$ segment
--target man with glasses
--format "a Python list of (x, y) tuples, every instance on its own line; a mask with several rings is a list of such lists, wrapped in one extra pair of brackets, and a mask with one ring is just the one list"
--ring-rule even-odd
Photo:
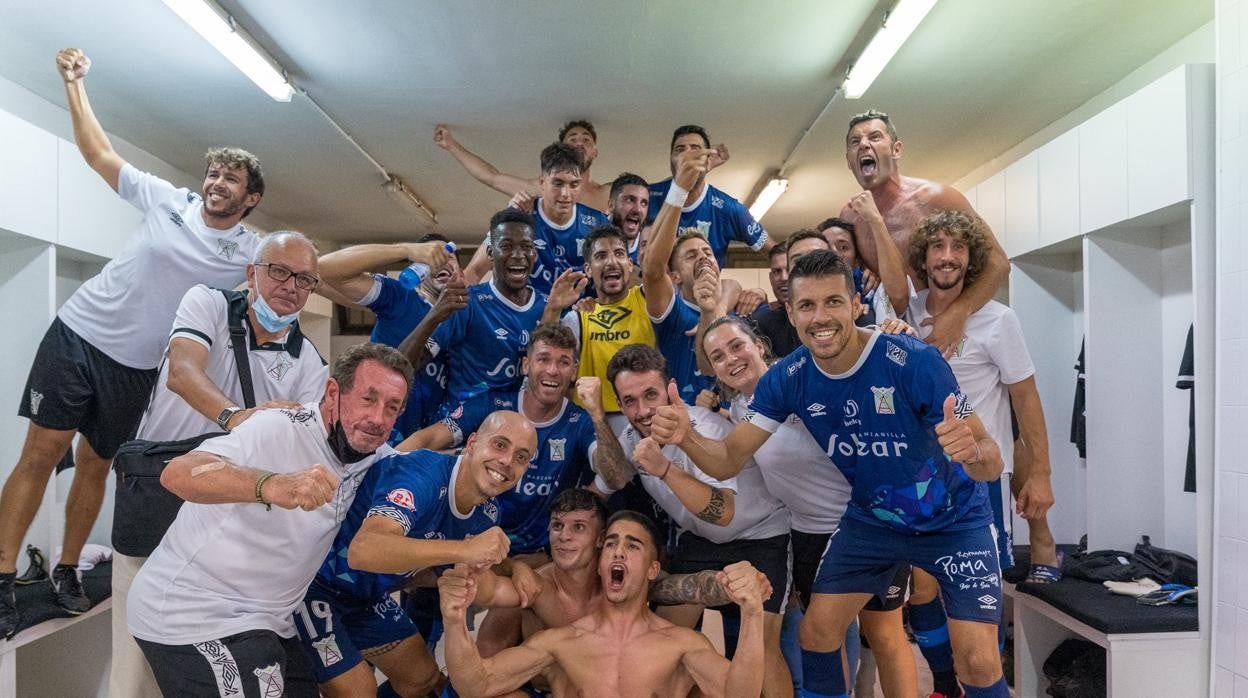
[(220, 288), (237, 287), (260, 239), (240, 222), (260, 203), (266, 185), (256, 156), (235, 147), (208, 150), (204, 177), (199, 190), (179, 187), (129, 165), (115, 150), (89, 105), (84, 84), (91, 60), (79, 49), (63, 49), (55, 58), (65, 88), (75, 141), (86, 163), (123, 199), (142, 212), (144, 219), (127, 245), (97, 275), (87, 281), (63, 304), (37, 350), (21, 400), (18, 414), (31, 420), (20, 455), (0, 494), (0, 638), (12, 636), (20, 625), (14, 592), (17, 556), (53, 472), (79, 433), (74, 480), (66, 504), (63, 551), (51, 577), (57, 603), (71, 614), (82, 614), (91, 608), (75, 568), (103, 500), (110, 463), (120, 444), (132, 438), (148, 400), (167, 341), (170, 324), (180, 299), (191, 287), (201, 283)]
[[(328, 376), (328, 368), (295, 319), (318, 283), (316, 250), (311, 241), (298, 232), (279, 232), (264, 238), (248, 271), (248, 292), (220, 291), (199, 284), (183, 296), (173, 323), (168, 349), (150, 402), (138, 430), (138, 438), (153, 441), (178, 441), (206, 433), (231, 431), (260, 409), (279, 407), (294, 409), (321, 398)], [(155, 545), (138, 547), (117, 539), (112, 574), (114, 606), (110, 695), (120, 697), (154, 695), (158, 690), (150, 668), (126, 627), (126, 602), (131, 583)], [(172, 521), (151, 513), (158, 509), (149, 497), (117, 495), (113, 514), (119, 530), (158, 530), (149, 540), (157, 541)], [(241, 303), (244, 296), (248, 307), (243, 325), (256, 406), (246, 410), (231, 335), (231, 300)]]

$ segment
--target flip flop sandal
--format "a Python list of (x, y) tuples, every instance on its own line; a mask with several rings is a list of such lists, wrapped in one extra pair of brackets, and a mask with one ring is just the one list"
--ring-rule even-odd
[(1057, 561), (1055, 565), (1031, 564), (1025, 582), (1032, 584), (1047, 584), (1059, 581), (1062, 577), (1061, 567), (1064, 557), (1060, 551), (1057, 556)]

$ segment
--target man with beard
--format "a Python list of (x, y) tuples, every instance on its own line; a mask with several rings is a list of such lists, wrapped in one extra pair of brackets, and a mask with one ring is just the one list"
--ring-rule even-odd
[(798, 637), (803, 653), (803, 689), (822, 696), (846, 696), (847, 688), (842, 666), (842, 640), (852, 619), (872, 596), (884, 598), (900, 566), (908, 564), (937, 576), (950, 621), (949, 628), (955, 660), (968, 698), (1008, 697), (997, 645), (997, 625), (1001, 617), (1001, 583), (986, 483), (1000, 476), (1001, 454), (938, 352), (915, 338), (854, 327), (852, 270), (832, 251), (819, 249), (804, 256), (790, 268), (790, 309), (803, 347), (771, 366), (759, 381), (745, 417), (722, 439), (708, 438), (691, 428), (688, 409), (678, 403), (658, 408), (651, 422), (651, 437), (661, 444), (677, 444), (709, 477), (733, 477), (781, 425), (796, 414), (851, 485), (851, 499), (845, 515), (825, 551)]
[[(1034, 376), (1035, 371), (1018, 320), (1010, 308), (992, 299), (967, 319), (965, 335), (948, 360), (954, 374), (973, 402), (989, 433), (1002, 446), (1002, 457), (1019, 513), (1028, 521), (1031, 565), (1027, 581), (1035, 584), (1060, 580), (1060, 563), (1046, 514), (1053, 502), (1044, 415)], [(922, 336), (931, 329), (925, 321), (945, 311), (981, 273), (991, 249), (986, 229), (978, 219), (957, 211), (946, 211), (921, 220), (911, 238), (907, 260), (927, 286), (910, 304), (910, 320)], [(936, 696), (957, 696), (959, 689), (951, 655), (946, 618), (934, 577), (918, 572), (910, 602), (910, 621), (919, 645), (932, 671)], [(1012, 542), (1006, 528), (1006, 503), (999, 478), (988, 484), (1002, 567), (1013, 566)], [(1011, 406), (1017, 418), (1022, 448), (1015, 452), (1011, 420)]]
[[(734, 198), (705, 182), (706, 173), (714, 167), (709, 158), (715, 153), (705, 129), (696, 125), (685, 125), (674, 130), (670, 147), (670, 166), (672, 178), (650, 185), (650, 201), (672, 200), (680, 209), (678, 235), (695, 231), (708, 241), (719, 268), (725, 266), (728, 244), (734, 240), (741, 241), (756, 251), (767, 252), (774, 243), (760, 224), (755, 221), (746, 207)], [(705, 165), (694, 182), (672, 188), (678, 169), (678, 161), (683, 153), (703, 153)], [(675, 191), (681, 196), (672, 196)], [(657, 213), (650, 218), (657, 218)]]
[[(531, 197), (542, 196), (541, 178), (527, 178), (501, 172), (488, 162), (465, 148), (456, 140), (450, 127), (440, 123), (435, 129), (434, 142), (449, 153), (479, 182), (508, 196), (524, 193)], [(610, 186), (593, 181), (591, 169), (598, 154), (596, 143), (596, 131), (591, 122), (584, 120), (575, 120), (567, 123), (559, 130), (557, 142), (579, 150), (584, 163), (582, 174), (584, 179), (582, 189), (578, 194), (578, 200), (590, 207), (600, 211), (607, 210), (610, 194)]]
[(618, 176), (612, 183), (608, 212), (611, 224), (620, 229), (624, 234), (629, 250), (630, 258), (636, 263), (636, 248), (642, 228), (646, 224), (649, 208), (649, 192), (647, 182), (640, 176), (626, 172)]
[[(447, 455), (424, 450), (393, 456), (375, 467), (360, 487), (365, 493), (355, 500), (301, 606), (296, 610), (297, 628), (324, 696), (423, 696), (440, 688), (442, 677), (412, 622), (390, 595), (421, 570), (457, 564), (491, 566), (507, 558), (509, 539), (499, 526), (500, 511), (495, 498), (516, 486), (524, 477), (539, 443), (532, 423), (520, 413), (504, 410), (491, 413), (467, 439), (461, 455)], [(371, 664), (380, 668), (390, 681), (379, 691)]]
[(397, 350), (371, 343), (352, 346), (335, 362), (321, 401), (300, 408), (258, 411), (228, 435), (205, 441), (197, 450), (172, 460), (162, 473), (161, 484), (186, 501), (172, 526), (134, 580), (128, 600), (127, 621), (165, 695), (233, 696), (258, 684), (261, 695), (316, 696), (307, 659), (298, 645), (292, 615), (324, 558), (367, 470), (380, 457), (394, 452), (384, 442), (407, 396), (413, 368)]
[(762, 596), (756, 572), (743, 566), (724, 573), (721, 582), (727, 594), (741, 609), (742, 633), (732, 662), (719, 655), (702, 633), (670, 624), (648, 610), (647, 589), (660, 572), (659, 551), (651, 521), (634, 512), (621, 511), (609, 520), (597, 571), (605, 600), (590, 614), (567, 626), (541, 631), (520, 645), (482, 660), (465, 624), (466, 611), (475, 597), (475, 582), (469, 577), (446, 575), (439, 581), (446, 632), (447, 663), (452, 684), (464, 698), (495, 695), (517, 689), (539, 673), (544, 674), (556, 697), (576, 695), (630, 696), (641, 695), (687, 695), (696, 684), (706, 694), (757, 698), (763, 685)]
[(85, 282), (58, 311), (37, 351), (17, 413), (30, 420), (22, 451), (0, 494), (0, 638), (12, 637), (19, 623), (14, 590), (20, 544), (34, 517), (55, 467), (67, 454), (75, 435), (79, 433), (74, 480), (68, 496), (62, 554), (50, 577), (57, 604), (75, 616), (91, 608), (77, 572), (78, 559), (101, 506), (110, 463), (119, 446), (133, 436), (151, 393), (178, 303), (189, 289), (198, 284), (231, 289), (243, 281), (245, 268), (253, 258), (259, 238), (240, 222), (262, 200), (264, 179), (256, 156), (237, 148), (209, 149), (201, 192), (182, 189), (130, 165), (114, 149), (89, 105), (84, 81), (92, 62), (80, 49), (69, 48), (56, 54), (57, 69), (64, 82), (75, 141), (85, 161), (118, 195), (145, 214), (132, 240), (95, 276)]
[[(397, 348), (433, 307), (451, 277), (459, 268), (455, 255), (446, 251), (446, 237), (436, 233), (428, 233), (416, 243), (370, 244), (351, 246), (322, 256), (319, 261), (322, 283), (317, 292), (338, 304), (347, 307), (368, 308), (376, 317), (369, 340)], [(446, 382), (444, 360), (428, 361), (415, 377), (405, 412), (397, 419), (393, 444), (434, 421), (445, 394)], [(397, 264), (412, 262), (425, 263), (431, 270), (416, 289), (408, 290), (395, 278), (375, 271)]]
[(490, 391), (512, 389), (520, 386), (517, 372), (531, 333), (541, 319), (548, 299), (529, 284), (536, 254), (532, 216), (513, 209), (505, 209), (491, 217), (489, 238), (493, 275), (490, 281), (465, 288), (462, 274), (453, 274), (438, 302), (399, 347), (419, 369), (428, 358), (446, 357), (447, 394), (438, 415), (443, 417), (462, 403), (475, 399), (487, 399)]
[[(590, 230), (608, 222), (606, 215), (594, 208), (578, 203), (585, 167), (581, 151), (562, 143), (555, 143), (542, 150), (541, 158), (540, 196), (535, 199), (525, 192), (516, 195), (508, 204), (509, 208), (531, 213), (534, 221), (534, 241), (537, 251), (537, 260), (532, 271), (532, 286), (543, 293), (550, 293), (554, 281), (567, 270), (579, 270), (583, 263), (584, 239)], [(487, 250), (478, 248), (465, 271), (467, 279), (483, 278), (487, 265)]]
[[(921, 219), (944, 210), (957, 210), (974, 217), (978, 216), (963, 194), (952, 187), (928, 180), (900, 175), (899, 164), (902, 153), (902, 143), (888, 115), (882, 112), (871, 110), (851, 118), (846, 139), (845, 161), (861, 187), (871, 193), (897, 250), (904, 257), (912, 232)], [(968, 317), (992, 298), (1009, 273), (1010, 263), (994, 236), (988, 230), (989, 256), (980, 278), (938, 316), (929, 319), (933, 329), (926, 339), (948, 357), (962, 339)], [(873, 272), (880, 273), (882, 248), (852, 203), (842, 208), (841, 217), (855, 225), (858, 257)], [(914, 268), (907, 268), (906, 272), (917, 288), (923, 285)]]

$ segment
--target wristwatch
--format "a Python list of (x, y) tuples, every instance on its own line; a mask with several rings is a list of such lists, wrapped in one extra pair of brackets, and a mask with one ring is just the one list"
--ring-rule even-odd
[(216, 422), (220, 428), (226, 431), (229, 431), (228, 422), (233, 416), (244, 409), (235, 405), (231, 405), (224, 408), (220, 413), (216, 419)]

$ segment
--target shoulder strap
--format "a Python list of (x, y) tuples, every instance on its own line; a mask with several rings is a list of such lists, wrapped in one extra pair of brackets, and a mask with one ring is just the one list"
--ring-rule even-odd
[(228, 303), (228, 311), (227, 315), (230, 335), (238, 374), (243, 394), (245, 408), (251, 408), (256, 406), (254, 389), (248, 356), (248, 343), (245, 325), (248, 306), (246, 292), (221, 290)]

